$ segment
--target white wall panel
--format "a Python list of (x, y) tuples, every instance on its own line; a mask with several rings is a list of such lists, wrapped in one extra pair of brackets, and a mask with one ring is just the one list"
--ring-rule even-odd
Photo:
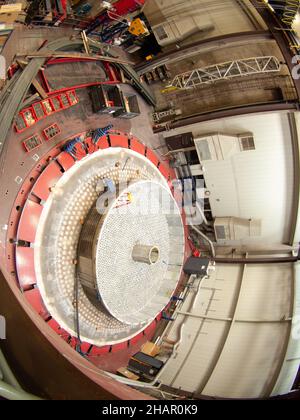
[(294, 282), (293, 311), (293, 319), (291, 333), (284, 362), (276, 383), (272, 391), (272, 395), (285, 394), (291, 389), (296, 378), (300, 363), (300, 262), (294, 265), (294, 276), (295, 284)]
[[(205, 384), (207, 376), (209, 377), (219, 355), (219, 345), (223, 340), (226, 335), (229, 326), (228, 323), (220, 321), (215, 321), (203, 320), (200, 327), (199, 336), (189, 354), (189, 356), (179, 374), (175, 376), (172, 382), (172, 386), (181, 388), (183, 383), (185, 388), (191, 391), (199, 392)], [(198, 320), (198, 326), (201, 324)]]
[(292, 264), (270, 264), (268, 265), (248, 265), (245, 271), (244, 278), (244, 286), (240, 296), (238, 309), (236, 315), (237, 319), (259, 320), (278, 320), (292, 317), (293, 289), (293, 268)]
[(252, 324), (236, 323), (231, 332), (229, 339), (212, 376), (203, 391), (203, 395), (216, 396), (222, 396), (227, 398), (262, 397), (266, 395), (278, 368), (278, 364), (282, 361), (282, 354), (285, 344), (285, 337), (288, 332), (288, 324)]
[(286, 355), (291, 326), (291, 318), (295, 309), (291, 304), (294, 294), (294, 266), (290, 264), (264, 264), (257, 265), (217, 264), (215, 272), (211, 272), (209, 278), (202, 280), (199, 291), (191, 291), (183, 303), (179, 306), (175, 320), (170, 325), (167, 337), (176, 342), (181, 339), (173, 355), (167, 362), (160, 379), (164, 384), (174, 387), (180, 387), (185, 390), (211, 396), (234, 398), (264, 397), (270, 395), (275, 385), (285, 359), (284, 368), (290, 379), (281, 382), (276, 389), (285, 392), (289, 391), (297, 370), (300, 339), (289, 346), (288, 354)]

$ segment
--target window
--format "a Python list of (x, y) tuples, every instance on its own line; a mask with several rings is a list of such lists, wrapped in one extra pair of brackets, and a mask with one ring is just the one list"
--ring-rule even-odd
[(203, 139), (199, 141), (195, 141), (196, 148), (199, 158), (200, 161), (212, 160), (212, 158), (208, 141), (205, 139)]
[(253, 136), (249, 135), (250, 136), (244, 136), (240, 137), (240, 143), (241, 149), (242, 151), (246, 151), (255, 150), (255, 145)]
[(219, 225), (215, 225), (215, 231), (217, 239), (221, 240), (225, 240), (226, 238), (225, 226)]
[(155, 29), (156, 34), (159, 39), (159, 40), (163, 40), (168, 38), (168, 35), (163, 26), (160, 26)]

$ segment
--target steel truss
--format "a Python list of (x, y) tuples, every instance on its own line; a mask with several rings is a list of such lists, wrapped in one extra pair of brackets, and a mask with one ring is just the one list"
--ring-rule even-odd
[(225, 80), (237, 77), (250, 76), (254, 74), (259, 74), (279, 72), (281, 68), (281, 65), (277, 58), (273, 56), (263, 56), (231, 61), (226, 62), (192, 70), (178, 75), (174, 78), (168, 87), (172, 87), (180, 89), (186, 89), (195, 88), (201, 85), (206, 84), (213, 83), (221, 80)]

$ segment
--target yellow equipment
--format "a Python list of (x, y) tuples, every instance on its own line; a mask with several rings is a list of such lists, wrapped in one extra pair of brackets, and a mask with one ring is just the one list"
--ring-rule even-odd
[(146, 25), (140, 18), (135, 18), (131, 23), (128, 30), (133, 35), (138, 37), (141, 36), (147, 36), (149, 35), (149, 31)]

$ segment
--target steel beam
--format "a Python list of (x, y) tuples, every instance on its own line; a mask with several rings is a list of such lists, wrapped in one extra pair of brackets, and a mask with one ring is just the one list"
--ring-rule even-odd
[(295, 111), (299, 110), (299, 104), (294, 102), (272, 102), (274, 103), (262, 104), (257, 104), (246, 106), (232, 108), (226, 109), (221, 109), (216, 111), (203, 113), (175, 120), (169, 123), (165, 126), (160, 126), (154, 129), (154, 132), (157, 133), (183, 127), (190, 125), (213, 120), (232, 117), (242, 115), (258, 113), (266, 112), (285, 111)]

